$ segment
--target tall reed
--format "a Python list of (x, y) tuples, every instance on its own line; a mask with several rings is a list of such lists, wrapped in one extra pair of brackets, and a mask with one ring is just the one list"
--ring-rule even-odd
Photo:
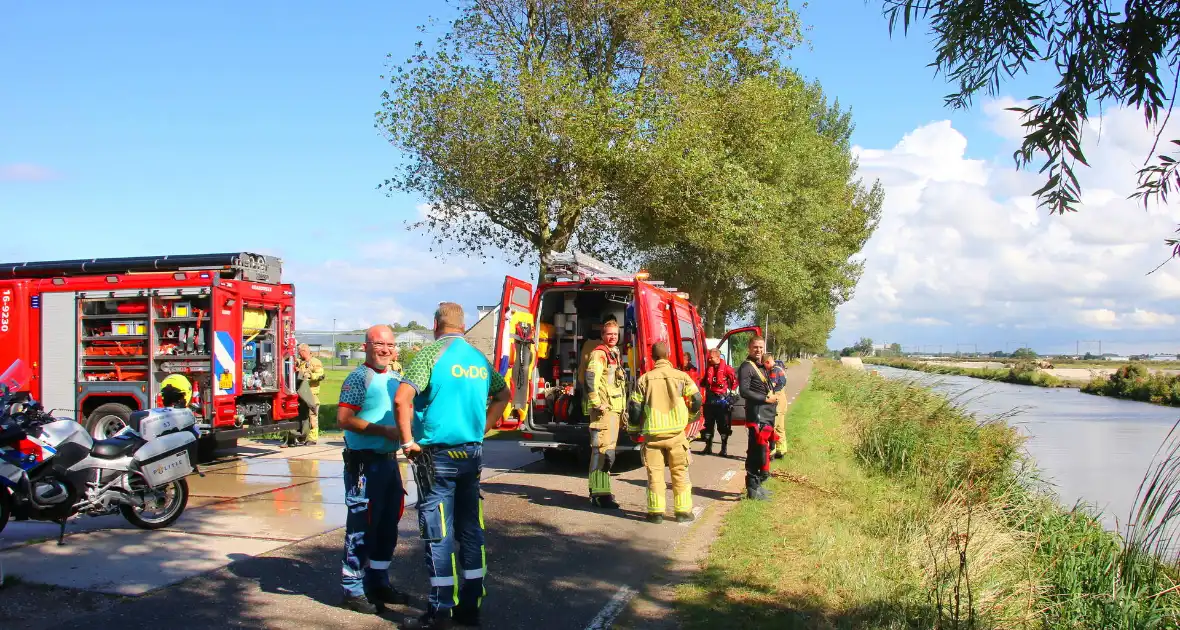
[[(1152, 462), (1136, 496), (1135, 507), (1121, 533), (1104, 530), (1098, 511), (1082, 503), (1064, 509), (1021, 448), (1023, 439), (1008, 423), (1012, 413), (980, 419), (963, 409), (966, 392), (948, 400), (911, 379), (887, 379), (869, 373), (844, 369), (826, 362), (818, 365), (813, 383), (843, 405), (856, 439), (855, 451), (864, 465), (927, 490), (936, 506), (927, 517), (937, 523), (939, 514), (999, 514), (994, 521), (1011, 530), (1011, 546), (1026, 546), (1028, 554), (1014, 554), (1002, 561), (1011, 565), (1026, 557), (1025, 566), (1007, 568), (1027, 572), (1027, 582), (1009, 580), (1002, 599), (1009, 612), (1015, 597), (1027, 596), (1026, 615), (1009, 616), (1008, 628), (1017, 625), (1051, 628), (1180, 628), (1180, 571), (1174, 539), (1180, 528), (1180, 421), (1172, 430)], [(953, 604), (954, 620), (976, 620), (976, 600), (967, 596), (968, 611), (962, 609), (980, 553), (968, 553), (972, 538), (970, 518), (957, 530), (941, 528), (954, 544), (950, 575), (946, 556), (935, 562), (938, 607)], [(948, 597), (946, 585), (955, 587)]]

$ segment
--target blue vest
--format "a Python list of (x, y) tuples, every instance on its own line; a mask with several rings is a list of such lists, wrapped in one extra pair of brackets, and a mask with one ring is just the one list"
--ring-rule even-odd
[(492, 366), (485, 356), (460, 336), (439, 340), (446, 344), (430, 372), (429, 385), (415, 397), (415, 410), (422, 413), (415, 418), (413, 429), (415, 441), (423, 445), (454, 446), (471, 442), (482, 442), (485, 432)]
[[(393, 399), (401, 381), (400, 375), (392, 370), (377, 372), (363, 364), (347, 376), (342, 386), (340, 403), (354, 409), (356, 416), (370, 423), (396, 427), (397, 423), (393, 405)], [(347, 448), (355, 450), (372, 450), (383, 453), (392, 452), (400, 448), (400, 442), (377, 436), (345, 431), (344, 435)]]

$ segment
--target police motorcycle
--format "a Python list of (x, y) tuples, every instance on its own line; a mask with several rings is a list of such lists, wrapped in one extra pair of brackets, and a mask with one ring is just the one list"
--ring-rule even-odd
[[(193, 413), (188, 408), (166, 407), (132, 413), (130, 424), (110, 439), (95, 441), (80, 423), (50, 414), (25, 390), (33, 374), (18, 358), (0, 377), (0, 532), (10, 519), (54, 522), (60, 525), (58, 544), (63, 544), (66, 520), (75, 515), (103, 516), (119, 513), (132, 524), (143, 529), (161, 529), (174, 523), (187, 507), (189, 489), (185, 477), (195, 471), (198, 430)], [(41, 449), (42, 459), (19, 449), (25, 439)]]

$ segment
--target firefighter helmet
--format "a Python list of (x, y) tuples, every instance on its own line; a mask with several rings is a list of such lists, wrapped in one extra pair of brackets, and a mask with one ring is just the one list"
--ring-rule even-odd
[(165, 390), (170, 387), (174, 388), (178, 393), (173, 395), (183, 395), (184, 406), (188, 406), (191, 402), (192, 394), (192, 386), (188, 378), (181, 374), (171, 374), (161, 381), (160, 386), (161, 394), (164, 399), (164, 406), (173, 406), (169, 400), (173, 396), (167, 396)]

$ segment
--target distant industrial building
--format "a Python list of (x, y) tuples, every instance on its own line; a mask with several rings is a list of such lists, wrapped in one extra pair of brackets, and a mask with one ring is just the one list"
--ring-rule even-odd
[[(360, 344), (365, 342), (365, 334), (361, 332), (349, 332), (309, 331), (295, 331), (296, 343), (306, 343), (314, 354), (331, 355), (333, 351), (333, 342), (340, 343)], [(424, 345), (434, 340), (433, 330), (411, 330), (395, 334), (395, 340), (399, 347), (405, 348)]]

